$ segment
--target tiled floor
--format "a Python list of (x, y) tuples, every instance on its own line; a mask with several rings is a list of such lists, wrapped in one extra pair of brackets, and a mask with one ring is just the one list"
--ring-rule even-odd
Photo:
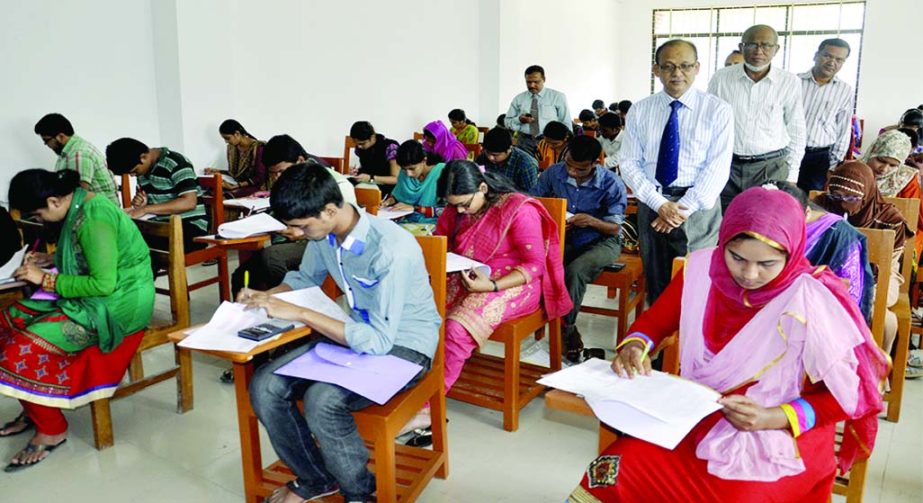
[[(0, 473), (0, 502), (24, 501), (115, 502), (230, 502), (242, 500), (242, 482), (233, 387), (219, 383), (217, 377), (225, 366), (220, 361), (198, 355), (195, 359), (195, 409), (184, 415), (175, 414), (175, 387), (169, 381), (113, 404), (116, 446), (98, 453), (92, 446), (92, 434), (87, 407), (66, 413), (71, 425), (69, 441), (40, 465), (16, 474)], [(545, 409), (540, 399), (523, 408), (520, 430), (512, 434), (502, 430), (500, 413), (448, 400), (450, 478), (431, 481), (420, 502), (560, 502), (577, 483), (596, 450), (595, 423), (588, 419)], [(871, 460), (865, 502), (898, 503), (923, 502), (923, 380), (908, 382), (901, 421), (895, 425), (882, 420), (876, 449)], [(612, 347), (614, 325), (611, 319), (581, 314), (580, 328), (591, 346)], [(206, 321), (218, 301), (215, 287), (192, 293), (193, 322)], [(10, 458), (28, 440), (26, 435), (0, 440), (0, 461)], [(19, 412), (16, 401), (0, 397), (0, 419), (7, 420)], [(151, 367), (169, 362), (173, 356), (165, 347), (146, 363)], [(602, 289), (591, 288), (587, 302), (605, 302)], [(264, 437), (264, 458), (268, 462), (276, 458)], [(538, 349), (531, 357), (541, 360), (545, 353)]]

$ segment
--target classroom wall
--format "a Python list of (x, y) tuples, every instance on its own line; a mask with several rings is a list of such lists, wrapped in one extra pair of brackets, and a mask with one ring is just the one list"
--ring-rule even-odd
[(7, 201), (8, 180), (21, 169), (54, 166), (55, 156), (33, 132), (34, 124), (46, 113), (59, 112), (71, 119), (76, 131), (102, 149), (117, 137), (128, 135), (158, 139), (159, 123), (155, 88), (150, 0), (96, 0), (89, 2), (50, 0), (1, 0), (0, 7), (5, 22), (0, 33), (0, 65), (4, 76), (0, 81), (0, 195), (0, 201)]
[[(923, 15), (923, 3), (919, 0), (867, 0), (866, 17), (860, 71), (860, 80), (857, 108), (858, 115), (866, 120), (866, 146), (876, 137), (879, 127), (894, 123), (905, 109), (923, 103), (923, 67), (910, 54), (917, 52), (916, 34)], [(635, 101), (650, 94), (652, 8), (672, 8), (778, 4), (785, 3), (778, 0), (659, 0), (655, 3), (630, 0), (619, 0), (617, 31), (619, 46), (633, 49), (620, 51), (616, 64), (618, 75), (616, 87), (619, 95)], [(812, 64), (807, 62), (789, 71), (800, 72)]]

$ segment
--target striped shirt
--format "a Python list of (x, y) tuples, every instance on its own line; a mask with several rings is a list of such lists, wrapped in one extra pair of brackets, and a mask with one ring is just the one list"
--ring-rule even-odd
[(116, 186), (112, 176), (106, 165), (105, 158), (96, 147), (81, 137), (73, 134), (64, 146), (55, 165), (55, 170), (60, 171), (68, 169), (78, 172), (80, 176), (80, 182), (88, 185), (90, 191), (107, 197), (121, 207), (117, 194)]
[(850, 143), (851, 125), (851, 118), (853, 114), (853, 90), (850, 85), (835, 76), (826, 86), (816, 83), (811, 70), (797, 75), (801, 79), (806, 128), (806, 147), (830, 147), (830, 166), (833, 167), (845, 158)]
[[(711, 209), (715, 204), (729, 177), (734, 135), (734, 114), (728, 103), (710, 94), (691, 88), (678, 100), (683, 105), (677, 111), (680, 136), (678, 175), (671, 187), (691, 187), (678, 202), (692, 212)], [(626, 128), (620, 136), (623, 138), (619, 158), (621, 175), (641, 202), (656, 212), (667, 200), (661, 193), (661, 188), (655, 177), (661, 139), (671, 112), (672, 97), (662, 91), (634, 104), (628, 114)]]
[(524, 151), (515, 146), (511, 148), (511, 152), (506, 161), (501, 164), (496, 164), (489, 161), (484, 151), (474, 162), (480, 166), (484, 166), (487, 171), (501, 175), (507, 178), (520, 191), (527, 193), (533, 189), (538, 181), (538, 163), (536, 159)]
[(762, 80), (754, 83), (745, 72), (745, 65), (741, 64), (720, 69), (714, 74), (708, 86), (708, 91), (729, 103), (733, 107), (735, 123), (739, 125), (735, 130), (734, 155), (753, 156), (788, 148), (789, 167), (788, 181), (796, 183), (805, 147), (805, 124), (800, 79), (791, 73), (773, 66)]
[[(558, 121), (569, 126), (573, 124), (565, 94), (545, 86), (537, 95), (538, 99), (538, 129), (540, 134), (549, 122)], [(509, 130), (530, 135), (530, 124), (520, 123), (519, 117), (524, 114), (531, 113), (532, 92), (525, 91), (514, 97), (507, 112), (505, 122)]]
[[(160, 147), (160, 155), (148, 172), (137, 177), (138, 185), (147, 195), (148, 204), (160, 204), (172, 201), (187, 193), (194, 192), (199, 199), (202, 194), (194, 168), (188, 159), (178, 152), (171, 151), (166, 147)], [(198, 203), (194, 209), (181, 213), (183, 221), (201, 229), (203, 233), (207, 233), (209, 224), (206, 214), (204, 204)], [(159, 215), (153, 219), (159, 221), (169, 221), (169, 215)]]

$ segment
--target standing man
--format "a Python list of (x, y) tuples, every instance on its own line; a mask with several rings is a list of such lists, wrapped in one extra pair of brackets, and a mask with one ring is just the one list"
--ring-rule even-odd
[(39, 135), (45, 145), (58, 155), (54, 171), (60, 171), (68, 169), (78, 172), (80, 176), (80, 186), (86, 190), (105, 196), (121, 207), (115, 183), (112, 176), (107, 167), (103, 154), (92, 144), (75, 134), (72, 124), (62, 114), (52, 113), (44, 116), (35, 124), (34, 129), (35, 134)]
[(794, 74), (770, 65), (779, 48), (777, 32), (768, 25), (755, 25), (745, 30), (739, 47), (744, 57), (744, 63), (719, 69), (709, 82), (708, 91), (729, 103), (734, 111), (735, 137), (730, 177), (721, 195), (722, 208), (726, 209), (733, 197), (750, 187), (761, 185), (770, 180), (797, 181), (805, 144), (805, 127), (800, 80)]
[(700, 68), (696, 48), (690, 41), (675, 39), (666, 42), (656, 50), (653, 72), (663, 85), (663, 91), (637, 102), (633, 107), (624, 132), (620, 154), (621, 175), (639, 199), (638, 228), (649, 302), (653, 303), (670, 282), (673, 259), (695, 250), (716, 244), (721, 220), (720, 194), (728, 179), (734, 140), (734, 116), (730, 105), (713, 95), (691, 88)]
[(832, 37), (821, 42), (814, 56), (814, 65), (811, 70), (797, 75), (801, 79), (806, 128), (806, 145), (805, 154), (800, 167), (798, 186), (806, 192), (823, 189), (828, 171), (844, 160), (849, 147), (853, 109), (853, 90), (850, 85), (835, 77), (851, 52), (849, 44), (844, 40)]
[(549, 122), (556, 121), (566, 124), (570, 124), (572, 120), (564, 93), (545, 87), (545, 76), (544, 69), (537, 65), (531, 65), (524, 71), (527, 90), (515, 96), (511, 103), (505, 119), (507, 128), (518, 133), (517, 146), (531, 155), (535, 155), (539, 136)]

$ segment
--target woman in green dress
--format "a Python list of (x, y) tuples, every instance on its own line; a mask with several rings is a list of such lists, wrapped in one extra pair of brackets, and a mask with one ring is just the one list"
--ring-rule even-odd
[(432, 224), (436, 222), (438, 211), (443, 203), (437, 195), (437, 183), (445, 166), (445, 162), (439, 154), (432, 152), (426, 152), (420, 142), (413, 140), (408, 140), (401, 144), (396, 153), (396, 160), (401, 169), (398, 176), (397, 184), (389, 197), (382, 202), (382, 207), (395, 211), (412, 211), (413, 213), (401, 218), (399, 223), (427, 223)]
[(0, 437), (16, 435), (35, 427), (36, 432), (25, 448), (15, 455), (5, 470), (9, 472), (35, 465), (66, 440), (67, 423), (60, 409), (70, 409), (113, 394), (140, 342), (153, 310), (154, 289), (149, 250), (136, 226), (126, 213), (108, 199), (80, 187), (78, 173), (68, 170), (56, 172), (34, 169), (18, 173), (10, 183), (9, 200), (12, 207), (43, 222), (60, 224), (60, 235), (54, 255), (31, 253), (13, 275), (16, 279), (41, 287), (44, 292), (40, 299), (23, 300), (0, 312), (0, 393), (19, 400), (24, 410), (17, 418), (0, 427)]

